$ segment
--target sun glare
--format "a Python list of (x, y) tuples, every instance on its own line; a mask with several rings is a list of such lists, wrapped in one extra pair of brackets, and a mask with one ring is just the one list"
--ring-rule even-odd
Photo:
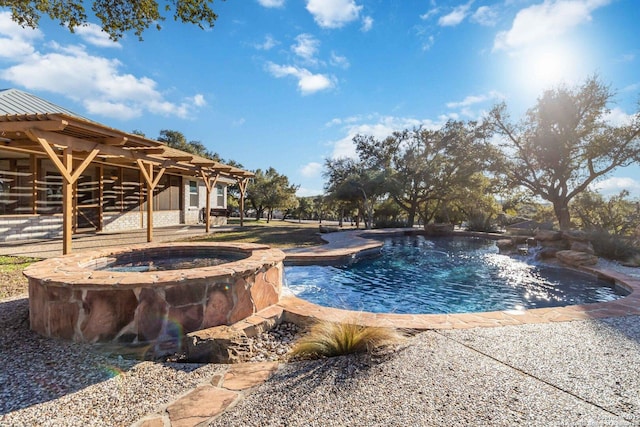
[(588, 73), (583, 65), (584, 59), (579, 50), (574, 46), (559, 43), (555, 44), (550, 43), (523, 50), (518, 55), (513, 57), (514, 65), (513, 69), (515, 72), (512, 77), (522, 92), (539, 96), (542, 91), (564, 84), (572, 85), (584, 78)]

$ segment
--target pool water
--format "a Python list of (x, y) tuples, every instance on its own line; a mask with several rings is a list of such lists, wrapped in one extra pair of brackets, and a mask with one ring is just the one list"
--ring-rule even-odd
[(97, 269), (102, 271), (123, 272), (144, 272), (189, 269), (214, 266), (239, 260), (245, 257), (244, 255), (230, 254), (218, 254), (210, 255), (166, 256), (125, 256)]
[(285, 266), (286, 286), (298, 297), (323, 306), (373, 312), (412, 313), (435, 314), (528, 309), (610, 301), (625, 296), (624, 291), (615, 288), (608, 282), (598, 279), (594, 276), (564, 268), (534, 263), (532, 257), (500, 255), (494, 241), (486, 239), (463, 237), (425, 238), (420, 236), (385, 238), (380, 257), (361, 260), (349, 266)]

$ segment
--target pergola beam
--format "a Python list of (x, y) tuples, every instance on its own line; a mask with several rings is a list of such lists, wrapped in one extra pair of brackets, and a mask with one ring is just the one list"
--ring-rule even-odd
[(4, 132), (24, 132), (35, 129), (45, 131), (62, 131), (70, 124), (65, 120), (57, 119), (59, 120), (35, 120), (8, 122), (3, 122), (1, 127)]

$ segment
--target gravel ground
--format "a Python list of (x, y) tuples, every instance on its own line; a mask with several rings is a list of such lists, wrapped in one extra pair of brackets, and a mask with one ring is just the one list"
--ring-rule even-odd
[(215, 420), (211, 426), (437, 426), (611, 426), (640, 425), (640, 381), (636, 366), (640, 358), (638, 316), (600, 321), (581, 321), (568, 323), (422, 333), (411, 339), (405, 348), (386, 360), (374, 364), (363, 357), (343, 357), (320, 361), (291, 363), (281, 367), (277, 374), (236, 406)]
[[(636, 372), (640, 358), (640, 315), (621, 318), (468, 330), (430, 331), (414, 336), (396, 353), (374, 360), (363, 355), (283, 364), (275, 375), (233, 408), (215, 420), (211, 426), (482, 426), (609, 426), (640, 425), (640, 375)], [(28, 330), (28, 302), (24, 296), (0, 301), (0, 426), (113, 426), (128, 425), (153, 412), (222, 370), (220, 365), (142, 362), (99, 353), (95, 347), (40, 337)], [(251, 344), (259, 350), (254, 360), (280, 359), (300, 331), (285, 325), (281, 330), (264, 335)]]
[(0, 426), (112, 426), (129, 425), (163, 405), (173, 401), (179, 396), (222, 370), (220, 365), (209, 365), (143, 362), (100, 353), (90, 346), (39, 337), (28, 329), (28, 305), (26, 298), (0, 301), (0, 360), (2, 364), (0, 371)]

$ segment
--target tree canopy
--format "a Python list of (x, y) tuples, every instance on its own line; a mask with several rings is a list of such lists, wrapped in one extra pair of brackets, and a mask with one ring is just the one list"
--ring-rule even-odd
[(260, 219), (265, 211), (267, 211), (267, 223), (270, 220), (275, 209), (295, 209), (298, 205), (298, 200), (295, 195), (298, 188), (297, 185), (290, 184), (287, 176), (278, 173), (274, 168), (271, 167), (265, 171), (257, 168), (252, 184), (247, 187), (246, 197), (256, 211), (256, 218)]
[(326, 184), (326, 189), (330, 194), (332, 198), (341, 201), (358, 203), (359, 207), (365, 215), (365, 228), (369, 229), (373, 227), (373, 218), (375, 205), (379, 198), (387, 193), (385, 185), (385, 174), (383, 170), (379, 170), (370, 166), (363, 161), (346, 158), (340, 158), (338, 159), (327, 159), (325, 163), (325, 176), (328, 180)]
[(85, 3), (91, 3), (91, 9), (93, 13), (100, 21), (100, 25), (112, 40), (116, 41), (123, 37), (124, 33), (132, 30), (141, 40), (143, 32), (153, 25), (160, 31), (160, 22), (166, 19), (160, 8), (167, 12), (173, 11), (174, 20), (197, 25), (201, 28), (212, 28), (218, 16), (211, 8), (212, 0), (166, 0), (162, 2), (162, 6), (155, 0), (95, 0), (88, 2), (81, 0), (0, 0), (0, 7), (8, 7), (11, 11), (13, 20), (24, 27), (38, 28), (41, 16), (46, 16), (66, 27), (73, 33), (76, 27), (86, 25), (89, 21)]
[(414, 217), (418, 216), (425, 225), (435, 219), (448, 222), (454, 220), (452, 203), (456, 202), (459, 210), (463, 207), (464, 200), (459, 199), (465, 188), (467, 194), (476, 194), (487, 189), (486, 180), (482, 180), (475, 175), (484, 170), (494, 150), (486, 141), (475, 123), (466, 123), (459, 121), (450, 121), (439, 129), (417, 128), (394, 133), (382, 141), (370, 136), (357, 135), (354, 139), (357, 152), (363, 165), (368, 168), (370, 176), (376, 171), (384, 176), (384, 185), (377, 189), (389, 194), (400, 208), (407, 213), (408, 226), (413, 226)]
[(528, 111), (525, 118), (518, 124), (511, 123), (504, 103), (493, 108), (489, 115), (487, 124), (501, 139), (503, 155), (500, 173), (511, 187), (523, 186), (534, 195), (551, 202), (561, 230), (571, 227), (569, 203), (578, 195), (588, 189), (589, 185), (616, 169), (640, 160), (640, 111), (633, 115), (627, 125), (613, 125), (607, 120), (610, 110), (608, 105), (612, 100), (613, 92), (595, 77), (590, 77), (582, 86), (575, 88), (562, 87), (546, 91), (538, 100), (536, 105)]
[(161, 130), (157, 140), (165, 143), (169, 146), (189, 153), (217, 161), (222, 161), (218, 153), (209, 151), (201, 141), (188, 141), (182, 132), (177, 131), (164, 129), (166, 130)]

